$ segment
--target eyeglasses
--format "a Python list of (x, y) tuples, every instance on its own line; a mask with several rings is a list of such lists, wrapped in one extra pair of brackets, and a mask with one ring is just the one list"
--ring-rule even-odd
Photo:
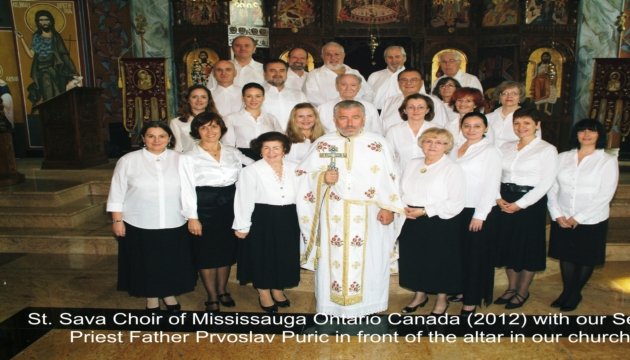
[(422, 144), (429, 145), (434, 145), (445, 146), (449, 144), (446, 142), (440, 141), (438, 140), (426, 139), (422, 141)]
[(518, 92), (514, 92), (516, 91), (510, 92), (505, 91), (500, 93), (501, 96), (510, 96), (515, 97), (520, 96), (520, 93)]
[(459, 60), (453, 59), (449, 59), (447, 60), (440, 60), (439, 63), (442, 64), (451, 64), (457, 62), (459, 62)]
[(453, 84), (451, 83), (448, 83), (440, 85), (440, 88), (447, 87), (457, 87)]
[(421, 79), (416, 78), (408, 79), (406, 78), (402, 78), (398, 80), (398, 82), (403, 83), (417, 83), (421, 81)]

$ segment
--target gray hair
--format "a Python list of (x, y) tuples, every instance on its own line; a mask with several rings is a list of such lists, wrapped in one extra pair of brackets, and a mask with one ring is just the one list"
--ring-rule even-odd
[(392, 45), (390, 46), (389, 46), (385, 49), (383, 55), (385, 59), (387, 55), (387, 54), (390, 50), (399, 49), (404, 58), (406, 59), (407, 55), (405, 50), (404, 47), (397, 45)]
[(450, 50), (448, 50), (441, 53), (440, 54), (438, 59), (441, 60), (445, 54), (452, 54), (454, 59), (459, 62), (462, 60), (461, 55), (458, 51)]
[(519, 92), (519, 98), (522, 99), (525, 95), (526, 90), (525, 87), (523, 83), (509, 80), (507, 80), (502, 82), (496, 87), (494, 95), (495, 100), (498, 101), (500, 100), (500, 94), (506, 90), (506, 89), (513, 88), (517, 88)]
[(335, 117), (340, 109), (342, 109), (359, 108), (364, 116), (365, 116), (365, 108), (363, 104), (361, 102), (353, 100), (342, 100), (335, 105), (333, 109), (333, 114), (334, 112)]
[(354, 77), (358, 82), (360, 86), (362, 83), (362, 78), (359, 76), (355, 74), (349, 73), (345, 73), (347, 74), (341, 74), (336, 77), (335, 84), (338, 86), (343, 78), (343, 77), (347, 76)]
[(337, 42), (331, 41), (322, 46), (321, 51), (322, 56), (323, 56), (325, 49), (329, 47), (333, 47), (333, 46), (338, 48), (341, 49), (342, 53), (345, 54), (345, 50), (343, 46)]

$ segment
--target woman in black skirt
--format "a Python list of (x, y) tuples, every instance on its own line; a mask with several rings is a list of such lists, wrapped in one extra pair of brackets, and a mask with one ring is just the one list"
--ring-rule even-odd
[(497, 247), (498, 249), (497, 266), (505, 266), (508, 282), (508, 289), (493, 303), (503, 305), (507, 309), (514, 309), (522, 307), (529, 297), (529, 288), (536, 271), (543, 271), (546, 266), (545, 239), (546, 215), (546, 194), (553, 184), (557, 169), (557, 151), (555, 147), (536, 136), (536, 132), (540, 130), (541, 115), (535, 108), (523, 107), (515, 111), (513, 117), (513, 129), (520, 140), (503, 144), (500, 149), (503, 155), (500, 197), (496, 202), (499, 208)]
[(284, 155), (289, 152), (291, 145), (287, 136), (278, 132), (269, 132), (261, 135), (251, 143), (251, 148), (261, 155), (262, 159), (242, 171), (238, 181), (234, 208), (235, 218), (233, 226), (236, 236), (242, 239), (239, 246), (239, 263), (237, 276), (241, 284), (253, 283), (259, 294), (259, 305), (265, 311), (270, 313), (277, 312), (278, 307), (289, 307), (290, 303), (282, 289), (298, 286), (300, 278), (299, 248), (300, 240), (300, 233), (295, 204), (297, 175), (295, 174), (296, 164), (284, 160)]
[(193, 257), (207, 293), (206, 311), (215, 312), (220, 310), (219, 303), (227, 307), (234, 307), (235, 303), (227, 288), (227, 284), (231, 267), (236, 261), (237, 241), (231, 229), (233, 218), (233, 206), (236, 181), (243, 165), (254, 163), (251, 159), (246, 158), (239, 150), (231, 146), (221, 144), (220, 139), (228, 131), (219, 114), (203, 112), (194, 117), (191, 123), (191, 136), (199, 141), (198, 145), (181, 157), (180, 172), (182, 187), (182, 200), (183, 214), (188, 220), (188, 230), (192, 235)]
[(145, 148), (130, 153), (120, 158), (114, 171), (107, 203), (107, 211), (111, 212), (113, 233), (118, 237), (119, 248), (118, 255), (118, 290), (127, 291), (131, 296), (146, 297), (146, 310), (152, 312), (160, 309), (159, 298), (162, 298), (168, 311), (177, 312), (181, 308), (175, 296), (193, 290), (195, 285), (195, 273), (192, 266), (190, 242), (185, 229), (186, 219), (181, 215), (180, 181), (178, 171), (180, 156), (178, 152), (166, 149), (168, 144), (174, 139), (170, 128), (162, 122), (151, 122), (143, 127), (141, 134)]
[(462, 215), (460, 231), (461, 235), (462, 257), (464, 282), (462, 298), (455, 297), (458, 301), (463, 301), (461, 315), (466, 316), (475, 312), (477, 306), (485, 303), (487, 307), (492, 301), (494, 281), (494, 268), (491, 255), (492, 243), (496, 222), (496, 213), (490, 212), (496, 204), (496, 196), (499, 191), (501, 175), (501, 154), (485, 136), (488, 129), (488, 122), (484, 114), (477, 112), (470, 112), (463, 116), (461, 121), (460, 130), (466, 141), (451, 153), (451, 157), (462, 169), (465, 175), (466, 185), (466, 203)]
[(417, 292), (411, 302), (400, 311), (404, 313), (412, 313), (419, 307), (423, 307), (428, 301), (428, 293), (438, 293), (437, 299), (432, 311), (431, 315), (443, 315), (448, 308), (447, 293), (459, 293), (462, 289), (462, 274), (459, 232), (459, 215), (464, 207), (465, 199), (465, 188), (464, 175), (460, 167), (446, 155), (453, 147), (453, 136), (447, 130), (439, 128), (431, 128), (424, 131), (417, 142), (426, 157), (413, 159), (407, 165), (401, 181), (402, 200), (407, 206), (405, 210), (407, 219), (399, 237), (399, 285)]
[(571, 145), (574, 149), (559, 154), (559, 168), (556, 180), (548, 194), (548, 208), (552, 219), (549, 249), (549, 256), (560, 260), (560, 267), (563, 285), (563, 291), (551, 305), (563, 311), (573, 311), (582, 299), (581, 291), (591, 276), (594, 266), (604, 264), (605, 260), (605, 247), (608, 225), (609, 205), (617, 187), (619, 172), (617, 159), (604, 151), (606, 140), (606, 133), (603, 126), (598, 120), (584, 119), (574, 125), (571, 135)]

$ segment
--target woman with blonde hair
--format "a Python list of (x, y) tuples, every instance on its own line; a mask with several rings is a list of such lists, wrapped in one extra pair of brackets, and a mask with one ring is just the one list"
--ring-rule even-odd
[(302, 160), (308, 151), (311, 145), (314, 141), (325, 133), (324, 128), (320, 120), (318, 112), (312, 104), (306, 102), (296, 104), (291, 111), (286, 131), (288, 137), (291, 144), (291, 152), (285, 157), (289, 160), (298, 163)]

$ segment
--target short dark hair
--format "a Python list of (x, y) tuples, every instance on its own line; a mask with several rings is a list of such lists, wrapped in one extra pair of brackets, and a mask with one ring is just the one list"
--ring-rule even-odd
[(286, 135), (280, 132), (272, 131), (261, 134), (261, 135), (250, 141), (250, 148), (254, 154), (260, 154), (263, 146), (265, 142), (276, 141), (281, 142), (285, 154), (289, 153), (291, 147), (291, 143)]
[(267, 61), (266, 61), (263, 66), (263, 70), (266, 72), (269, 65), (279, 63), (279, 64), (283, 64), (285, 67), (285, 69), (288, 69), (289, 67), (288, 63), (281, 59), (272, 59)]
[(420, 99), (424, 100), (428, 107), (428, 111), (425, 116), (425, 121), (429, 121), (433, 120), (435, 113), (434, 109), (435, 105), (433, 101), (430, 97), (423, 94), (412, 94), (406, 97), (403, 101), (401, 105), (398, 109), (398, 111), (402, 120), (407, 121), (409, 117), (405, 111), (407, 104), (409, 100)]
[(299, 47), (292, 47), (287, 53), (287, 58), (291, 56), (292, 52), (296, 50), (303, 50), (306, 54), (308, 58), (309, 53), (308, 52), (305, 48)]
[(578, 140), (577, 134), (581, 131), (587, 130), (596, 131), (598, 134), (596, 145), (596, 149), (602, 149), (606, 147), (606, 140), (607, 136), (606, 132), (602, 123), (594, 119), (587, 118), (581, 120), (574, 124), (572, 128), (569, 143), (570, 147), (580, 149), (581, 145)]
[(250, 83), (245, 84), (242, 89), (242, 94), (244, 97), (246, 90), (247, 90), (252, 88), (261, 90), (263, 92), (263, 96), (265, 94), (265, 90), (264, 87), (259, 84), (254, 82), (250, 82)]
[(225, 123), (219, 114), (212, 112), (203, 112), (196, 115), (193, 119), (191, 123), (191, 129), (190, 134), (193, 138), (198, 140), (200, 139), (199, 128), (209, 123), (215, 123), (220, 126), (221, 132), (221, 138), (227, 131), (227, 127)]
[(486, 116), (482, 113), (477, 111), (473, 111), (464, 115), (460, 121), (460, 129), (463, 124), (464, 120), (471, 117), (476, 117), (481, 118), (487, 129), (488, 125), (488, 121)]
[(456, 89), (462, 88), (460, 82), (454, 78), (446, 76), (441, 78), (437, 81), (437, 82), (432, 92), (432, 95), (436, 96), (442, 100), (443, 100), (440, 94), (440, 88), (444, 85), (449, 81), (453, 82), (455, 85)]
[(406, 68), (399, 72), (397, 76), (397, 80), (399, 80), (401, 76), (401, 74), (405, 73), (414, 72), (419, 74), (422, 81), (423, 77), (424, 77), (422, 72), (418, 69), (409, 67), (410, 68)]
[(140, 132), (141, 137), (139, 141), (139, 145), (144, 148), (144, 137), (149, 128), (159, 128), (165, 131), (168, 135), (170, 140), (168, 144), (167, 143), (167, 148), (171, 148), (175, 146), (176, 140), (171, 129), (165, 122), (161, 121), (150, 121), (143, 126)]
[(536, 124), (540, 123), (543, 119), (543, 117), (542, 113), (532, 106), (525, 106), (516, 110), (513, 115), (513, 121), (517, 119), (518, 118), (524, 117), (528, 117), (532, 119)]

